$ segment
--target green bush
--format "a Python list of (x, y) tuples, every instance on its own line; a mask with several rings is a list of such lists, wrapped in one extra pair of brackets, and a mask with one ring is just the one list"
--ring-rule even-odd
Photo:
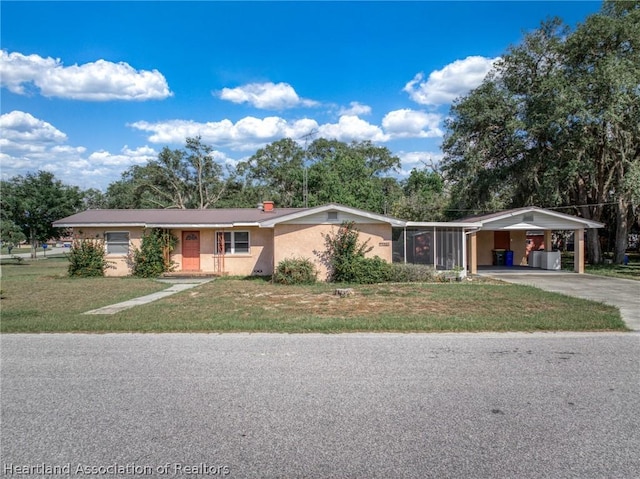
[(93, 277), (104, 276), (104, 271), (112, 265), (106, 260), (106, 251), (104, 245), (104, 240), (97, 238), (76, 238), (73, 242), (71, 249), (67, 257), (70, 262), (68, 269), (69, 276), (74, 277)]
[(391, 273), (391, 265), (376, 255), (374, 258), (357, 257), (351, 264), (352, 271), (350, 271), (351, 278), (350, 282), (362, 284), (370, 284), (381, 283), (390, 281)]
[(294, 258), (290, 259), (285, 259), (278, 263), (276, 270), (273, 276), (273, 281), (276, 283), (289, 285), (300, 284), (310, 284), (315, 282), (317, 278), (317, 272), (314, 265), (309, 259), (303, 258)]
[(437, 281), (437, 273), (432, 266), (417, 264), (394, 263), (390, 265), (390, 272), (389, 281), (394, 282), (433, 282)]
[(326, 250), (324, 254), (324, 258), (329, 268), (329, 280), (333, 282), (358, 282), (360, 275), (359, 268), (368, 266), (360, 262), (365, 259), (365, 254), (369, 252), (374, 248), (367, 245), (368, 242), (361, 243), (359, 240), (359, 232), (355, 227), (354, 222), (344, 222), (336, 233), (328, 234), (324, 235)]
[(169, 253), (173, 250), (178, 240), (171, 234), (160, 229), (154, 229), (145, 233), (142, 238), (140, 249), (134, 248), (130, 254), (129, 260), (133, 275), (139, 277), (150, 278), (157, 277), (173, 269), (174, 265), (169, 258)]

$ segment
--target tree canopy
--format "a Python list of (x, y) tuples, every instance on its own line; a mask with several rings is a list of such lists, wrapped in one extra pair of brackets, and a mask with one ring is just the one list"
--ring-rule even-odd
[[(443, 146), (444, 155), (443, 170), (452, 188), (452, 208), (472, 212), (530, 205), (558, 207), (596, 221), (606, 221), (606, 211), (614, 211), (611, 221), (616, 227), (616, 260), (621, 263), (624, 254), (630, 219), (637, 216), (640, 160), (640, 2), (605, 3), (601, 13), (591, 16), (572, 32), (558, 19), (549, 20), (527, 35), (522, 43), (511, 48), (481, 85), (453, 105)], [(601, 246), (596, 233), (588, 236), (587, 250), (590, 261), (601, 262)]]
[(112, 208), (158, 208), (203, 209), (214, 207), (224, 196), (229, 178), (224, 176), (222, 166), (215, 160), (212, 148), (202, 142), (200, 137), (186, 138), (185, 148), (172, 150), (167, 147), (163, 148), (157, 158), (142, 166), (136, 165), (125, 171), (119, 181), (111, 184), (107, 191), (107, 205)]
[(313, 141), (307, 148), (303, 148), (292, 139), (286, 138), (277, 141), (260, 150), (245, 162), (238, 164), (238, 172), (245, 180), (245, 192), (252, 190), (254, 198), (258, 201), (265, 199), (273, 200), (281, 207), (292, 207), (314, 206), (331, 202), (378, 212), (383, 212), (390, 207), (398, 190), (396, 179), (390, 176), (400, 167), (400, 160), (386, 148), (377, 146), (368, 141), (348, 143), (321, 138)]
[(11, 228), (15, 234), (19, 228), (25, 238), (29, 239), (32, 249), (32, 256), (35, 256), (35, 250), (38, 244), (53, 238), (58, 238), (62, 234), (61, 230), (52, 226), (52, 222), (76, 212), (81, 208), (83, 195), (78, 187), (65, 185), (54, 177), (53, 173), (42, 171), (35, 173), (29, 173), (24, 176), (18, 176), (6, 181), (2, 181), (1, 187), (2, 191), (1, 204), (3, 227)]

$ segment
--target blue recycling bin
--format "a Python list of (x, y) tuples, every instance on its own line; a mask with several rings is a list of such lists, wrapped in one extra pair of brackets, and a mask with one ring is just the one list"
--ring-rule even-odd
[(514, 252), (510, 250), (507, 250), (505, 253), (505, 266), (511, 267), (513, 266)]

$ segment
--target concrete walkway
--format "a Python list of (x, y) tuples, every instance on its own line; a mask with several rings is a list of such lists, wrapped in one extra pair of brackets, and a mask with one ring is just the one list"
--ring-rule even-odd
[(640, 331), (640, 281), (628, 280), (588, 274), (580, 274), (565, 272), (555, 272), (551, 273), (547, 271), (543, 273), (535, 272), (504, 272), (492, 271), (479, 272), (481, 276), (489, 277), (511, 283), (533, 286), (543, 290), (600, 302), (618, 307), (627, 326), (634, 331)]
[(111, 315), (130, 308), (155, 301), (198, 286), (213, 280), (213, 278), (182, 278), (178, 279), (167, 279), (157, 280), (160, 282), (171, 284), (171, 286), (165, 290), (119, 303), (100, 308), (83, 313), (83, 314), (100, 315)]

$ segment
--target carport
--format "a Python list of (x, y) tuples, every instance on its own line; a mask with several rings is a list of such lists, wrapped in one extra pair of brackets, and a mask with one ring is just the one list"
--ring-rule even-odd
[[(544, 269), (560, 269), (560, 255), (552, 246), (552, 231), (574, 231), (574, 272), (584, 274), (584, 238), (586, 229), (595, 229), (603, 227), (602, 223), (537, 207), (525, 207), (486, 215), (467, 218), (461, 221), (480, 225), (476, 228), (467, 232), (467, 263), (470, 274), (477, 274), (478, 266), (491, 266), (501, 259), (506, 266), (532, 266), (531, 270)], [(538, 234), (543, 238), (541, 251), (533, 253), (531, 249), (532, 242), (526, 238)], [(511, 261), (505, 261), (505, 257)]]

